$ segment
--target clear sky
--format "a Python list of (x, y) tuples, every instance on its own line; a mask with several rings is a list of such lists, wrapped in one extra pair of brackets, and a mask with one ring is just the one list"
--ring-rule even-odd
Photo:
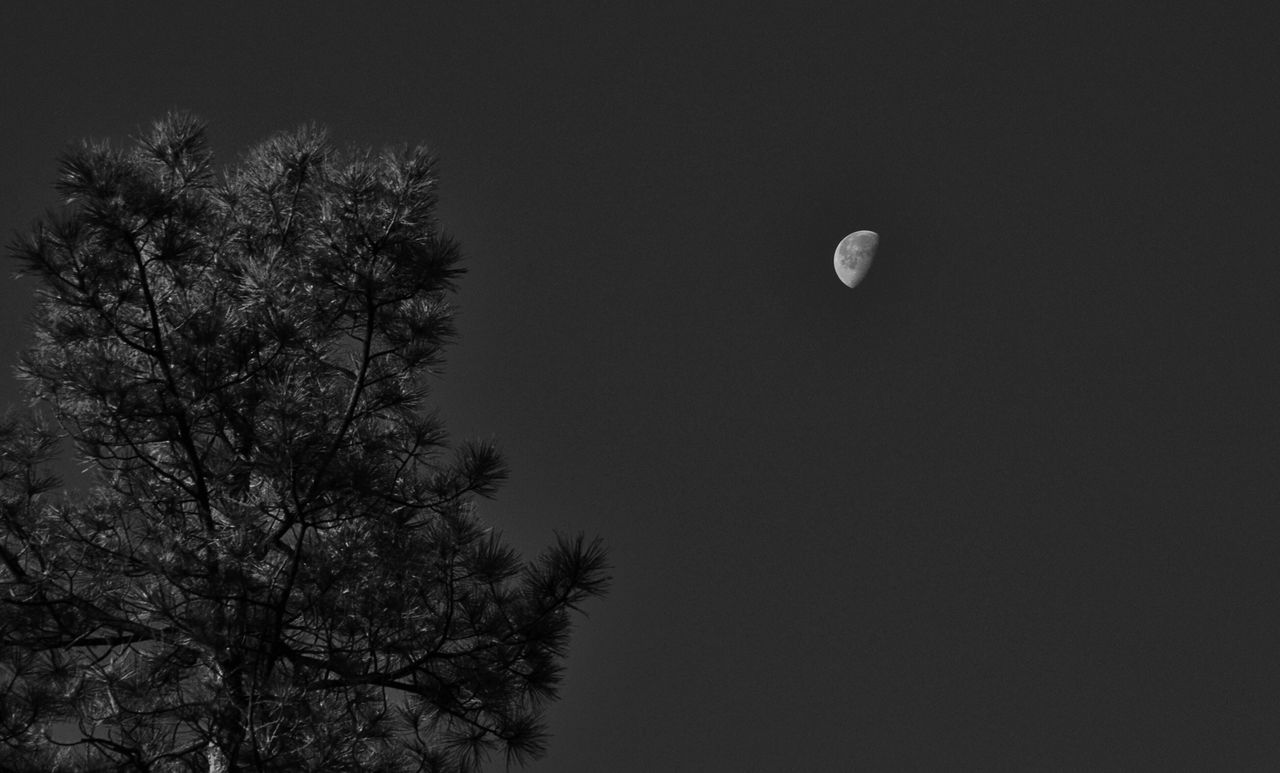
[[(429, 143), (443, 157), (442, 215), (467, 252), (460, 337), (436, 396), (458, 435), (498, 439), (515, 476), (483, 513), (525, 551), (536, 551), (556, 529), (602, 535), (613, 548), (615, 588), (578, 627), (542, 773), (693, 771), (1276, 769), (1280, 764), (1280, 410), (1277, 391), (1280, 296), (1280, 50), (1270, 21), (1216, 2), (1128, 12), (1109, 2), (870, 2), (684, 3), (259, 3), (4, 3), (0, 17), (0, 227), (12, 234), (54, 204), (55, 154), (85, 136), (124, 139), (173, 107), (203, 115), (223, 161), (276, 131), (315, 120), (341, 144)], [(855, 291), (835, 279), (831, 255), (841, 237), (862, 228), (882, 235), (875, 267)], [(32, 284), (0, 282), (0, 362), (14, 363)]]

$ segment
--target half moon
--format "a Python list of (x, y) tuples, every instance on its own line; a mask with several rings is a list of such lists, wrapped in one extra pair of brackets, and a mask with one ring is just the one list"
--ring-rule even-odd
[(879, 239), (878, 234), (872, 231), (861, 230), (850, 234), (840, 241), (834, 256), (834, 265), (837, 276), (847, 287), (854, 288), (860, 283), (867, 273), (874, 258)]

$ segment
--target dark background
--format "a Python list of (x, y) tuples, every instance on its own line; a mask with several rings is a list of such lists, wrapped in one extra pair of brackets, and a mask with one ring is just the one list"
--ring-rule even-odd
[[(341, 144), (430, 143), (443, 157), (443, 216), (468, 253), (459, 342), (437, 395), (458, 436), (495, 437), (509, 454), (515, 477), (483, 513), (529, 554), (561, 530), (603, 535), (613, 548), (616, 588), (578, 628), (549, 756), (531, 771), (1049, 770), (1273, 770), (1280, 766), (1280, 562), (1277, 377), (1280, 54), (1272, 21), (1229, 4), (1076, 2), (884, 2), (857, 3), (373, 3), (326, 11), (319, 3), (11, 3), (0, 8), (0, 227), (13, 233), (54, 205), (55, 154), (83, 136), (124, 140), (173, 107), (202, 114), (224, 162), (276, 131), (316, 120)], [(860, 288), (848, 291), (831, 272), (838, 239), (859, 228), (881, 233), (878, 261)], [(15, 362), (33, 284), (3, 280), (3, 365)]]

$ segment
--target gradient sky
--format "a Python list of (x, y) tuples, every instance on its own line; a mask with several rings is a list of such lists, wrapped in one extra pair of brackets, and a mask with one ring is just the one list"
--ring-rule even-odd
[[(514, 478), (481, 513), (530, 554), (560, 530), (602, 535), (612, 547), (616, 587), (578, 626), (548, 758), (527, 769), (541, 773), (842, 770), (1273, 770), (1280, 766), (1280, 304), (1280, 52), (1273, 24), (1220, 3), (1137, 12), (1109, 2), (789, 2), (724, 5), (687, 3), (332, 3), (4, 3), (0, 17), (0, 227), (12, 234), (54, 205), (55, 155), (79, 137), (126, 138), (173, 107), (207, 118), (215, 150), (226, 163), (269, 134), (315, 120), (342, 145), (429, 143), (443, 157), (442, 215), (469, 257), (460, 297), (461, 337), (436, 395), (457, 436), (495, 437), (508, 454)], [(831, 253), (842, 236), (860, 228), (881, 233), (877, 263), (859, 289), (847, 290), (832, 273)], [(14, 364), (33, 284), (0, 283), (3, 365)]]

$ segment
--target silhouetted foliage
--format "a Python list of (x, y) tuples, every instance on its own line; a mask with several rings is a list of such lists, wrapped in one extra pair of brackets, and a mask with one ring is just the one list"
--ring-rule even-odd
[[(537, 560), (525, 562), (476, 519), (473, 497), (492, 493), (507, 471), (493, 446), (449, 444), (440, 421), (424, 409), (428, 377), (455, 331), (448, 299), (461, 272), (458, 247), (437, 225), (434, 160), (424, 151), (338, 153), (316, 128), (283, 134), (254, 149), (232, 172), (215, 171), (201, 123), (181, 115), (166, 118), (128, 150), (90, 143), (64, 157), (58, 187), (68, 205), (14, 245), (25, 271), (43, 281), (33, 323), (36, 338), (19, 367), (32, 409), (0, 425), (0, 768), (7, 770), (471, 770), (492, 749), (518, 763), (544, 751), (543, 709), (555, 692), (569, 634), (569, 612), (606, 587), (604, 553), (599, 543), (563, 537)], [(91, 487), (67, 497), (47, 470), (65, 440), (90, 476)]]

